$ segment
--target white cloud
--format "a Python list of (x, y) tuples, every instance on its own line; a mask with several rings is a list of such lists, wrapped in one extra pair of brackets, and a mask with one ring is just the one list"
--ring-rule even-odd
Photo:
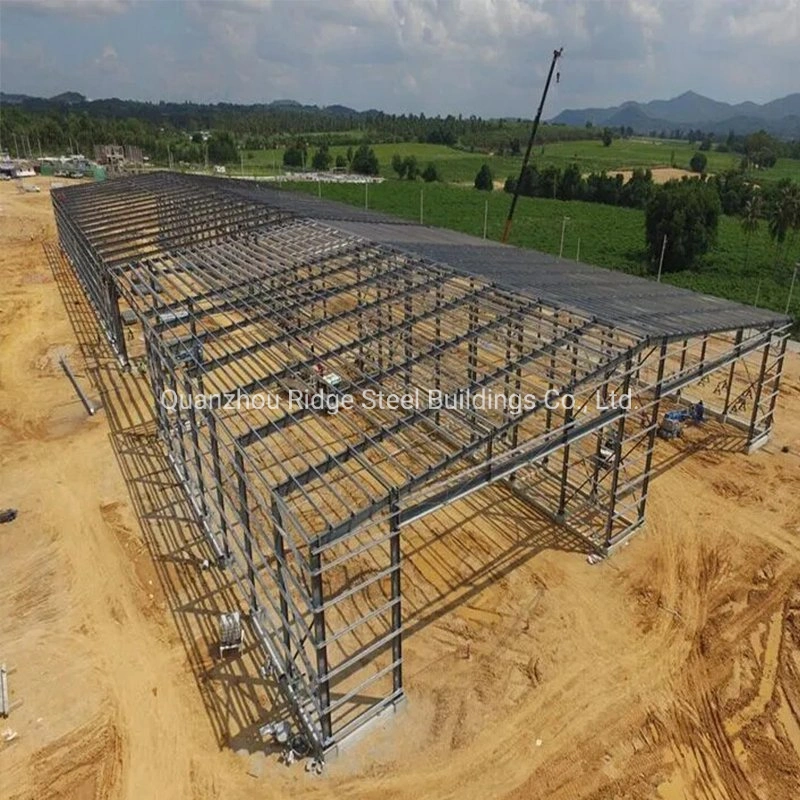
[(132, 4), (132, 0), (3, 0), (3, 6), (10, 9), (14, 8), (27, 12), (45, 14), (51, 13), (87, 17), (94, 17), (112, 14), (119, 14), (129, 10)]
[[(28, 8), (54, 17), (53, 26), (70, 13), (88, 30), (99, 30), (92, 48), (96, 54), (109, 45), (128, 69), (127, 75), (109, 70), (79, 89), (93, 96), (121, 92), (112, 82), (125, 76), (124, 90), (138, 97), (259, 102), (286, 96), (314, 104), (343, 103), (359, 108), (492, 115), (528, 115), (535, 106), (553, 49), (564, 45), (560, 85), (554, 86), (545, 112), (548, 116), (564, 108), (673, 96), (690, 89), (724, 100), (766, 100), (796, 90), (800, 64), (800, 0), (185, 0), (71, 0), (33, 0), (25, 4), (4, 2), (3, 8)], [(127, 11), (145, 29), (152, 15), (153, 28), (171, 31), (133, 52), (126, 46), (127, 26), (115, 16)], [(54, 45), (55, 50), (81, 47), (67, 42)]]

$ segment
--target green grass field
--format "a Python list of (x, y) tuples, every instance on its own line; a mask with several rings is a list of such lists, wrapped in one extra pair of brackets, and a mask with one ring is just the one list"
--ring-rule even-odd
[[(554, 143), (534, 148), (532, 159), (535, 166), (555, 165), (563, 168), (572, 163), (579, 163), (583, 172), (610, 171), (640, 167), (647, 168), (666, 167), (689, 168), (689, 161), (697, 149), (686, 141), (656, 140), (631, 138), (627, 140), (617, 139), (608, 147), (595, 140)], [(412, 143), (376, 144), (374, 149), (381, 165), (381, 174), (386, 177), (394, 177), (391, 165), (392, 156), (396, 153), (403, 157), (414, 155), (422, 169), (428, 162), (435, 163), (444, 182), (471, 183), (483, 162), (489, 164), (495, 179), (503, 181), (510, 175), (518, 174), (521, 164), (521, 157), (487, 155), (482, 153), (472, 153), (440, 145)], [(245, 151), (244, 166), (245, 173), (261, 175), (280, 171), (283, 155), (283, 149), (258, 151)], [(752, 178), (763, 181), (773, 181), (787, 176), (800, 182), (800, 160), (780, 159), (772, 169), (752, 172)], [(714, 173), (738, 166), (740, 155), (710, 151), (706, 153), (708, 160), (708, 171)], [(332, 155), (344, 155), (348, 147), (336, 146), (331, 148)], [(235, 172), (241, 171), (241, 164), (231, 164), (230, 168)]]
[[(510, 242), (514, 244), (558, 255), (564, 218), (568, 217), (565, 228), (563, 260), (576, 259), (579, 248), (581, 261), (634, 274), (651, 275), (644, 246), (644, 213), (638, 210), (581, 202), (570, 202), (523, 197), (519, 200)], [(663, 275), (663, 281), (753, 305), (758, 294), (760, 306), (784, 312), (793, 264), (800, 260), (800, 236), (795, 236), (781, 257), (782, 266), (776, 267), (776, 252), (763, 223), (751, 239), (745, 268), (746, 238), (736, 218), (721, 217), (717, 245), (704, 256), (697, 269)], [(485, 207), (488, 202), (488, 238), (500, 239), (511, 196), (501, 192), (485, 193), (462, 187), (391, 180), (378, 185), (370, 185), (368, 193), (369, 207), (419, 221), (421, 191), (423, 195), (423, 221), (427, 224), (449, 228), (479, 236), (483, 234)], [(362, 206), (365, 200), (364, 185), (322, 184), (322, 196)], [(796, 286), (791, 313), (800, 318), (800, 286)], [(317, 193), (317, 184), (289, 184), (292, 189)]]

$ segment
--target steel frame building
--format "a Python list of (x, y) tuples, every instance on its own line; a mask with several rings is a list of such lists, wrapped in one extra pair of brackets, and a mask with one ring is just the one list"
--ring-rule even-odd
[[(52, 191), (60, 243), (122, 365), (140, 357), (128, 352), (122, 314), (133, 312), (141, 328), (158, 432), (219, 564), (236, 579), (271, 680), (276, 680), (298, 726), (318, 758), (403, 695), (402, 528), (446, 504), (501, 479), (544, 512), (605, 552), (643, 524), (660, 416), (666, 408), (703, 399), (707, 413), (741, 430), (749, 449), (766, 441), (773, 423), (789, 322), (785, 317), (583, 265), (556, 264), (551, 257), (247, 183), (165, 173), (154, 173)], [(324, 383), (323, 399), (353, 397), (358, 401), (333, 413), (311, 410), (306, 403)], [(420, 398), (408, 407), (387, 408), (391, 395)], [(511, 405), (522, 394), (538, 399), (521, 409)]]

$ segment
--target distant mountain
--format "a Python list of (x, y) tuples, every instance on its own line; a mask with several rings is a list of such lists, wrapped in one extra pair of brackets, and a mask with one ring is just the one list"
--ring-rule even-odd
[(22, 104), (34, 104), (51, 103), (59, 105), (69, 105), (87, 102), (87, 98), (81, 94), (76, 92), (65, 92), (47, 99), (31, 96), (24, 94), (12, 94), (0, 92), (0, 103), (19, 105)]
[(76, 92), (65, 92), (50, 98), (49, 98), (51, 102), (68, 105), (76, 104), (86, 102), (87, 98), (81, 94)]
[(340, 116), (352, 116), (357, 114), (357, 111), (349, 107), (337, 104), (325, 106), (322, 110), (333, 115)]
[(11, 94), (0, 92), (0, 104), (10, 104), (16, 105), (21, 104), (34, 98), (24, 94)]
[(725, 134), (732, 130), (737, 134), (747, 134), (762, 128), (773, 135), (785, 138), (800, 138), (800, 92), (760, 105), (749, 101), (737, 104), (724, 103), (689, 91), (669, 100), (655, 100), (645, 103), (630, 101), (614, 107), (603, 108), (570, 109), (562, 112), (550, 121), (556, 124), (582, 126), (589, 122), (596, 126), (628, 126), (638, 133), (648, 133), (653, 130), (698, 129), (708, 133)]
[(267, 108), (299, 108), (303, 105), (297, 101), (290, 99), (278, 99), (267, 104)]

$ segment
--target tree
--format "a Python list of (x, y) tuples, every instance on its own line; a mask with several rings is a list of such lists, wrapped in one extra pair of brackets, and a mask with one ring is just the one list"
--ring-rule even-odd
[(693, 172), (700, 173), (704, 173), (707, 165), (707, 158), (705, 154), (701, 152), (696, 152), (692, 157), (690, 161), (690, 167)]
[(395, 153), (392, 158), (391, 165), (393, 170), (396, 172), (399, 179), (404, 179), (406, 172), (406, 163), (404, 159), (397, 153)]
[(482, 191), (492, 191), (493, 187), (493, 177), (490, 169), (487, 164), (484, 163), (476, 175), (474, 182), (475, 188)]
[(800, 226), (800, 185), (794, 183), (789, 179), (784, 179), (779, 182), (772, 195), (767, 211), (768, 231), (775, 244), (776, 252), (775, 261), (776, 267), (779, 261), (780, 246), (786, 242), (787, 234), (792, 231), (792, 240)]
[(746, 236), (746, 240), (744, 264), (744, 270), (746, 273), (748, 262), (750, 240), (752, 235), (758, 230), (760, 222), (761, 210), (761, 200), (760, 196), (755, 196), (749, 200), (745, 204), (741, 220), (741, 227)]
[(654, 265), (658, 263), (665, 235), (667, 240), (663, 267), (665, 271), (675, 271), (692, 267), (697, 258), (706, 252), (715, 240), (721, 208), (718, 194), (712, 186), (704, 182), (691, 179), (685, 179), (680, 181), (670, 181), (655, 190), (646, 208), (645, 221), (646, 242), (651, 261)]
[(338, 169), (345, 169), (347, 166), (347, 161), (344, 155), (337, 155), (335, 161), (335, 167)]
[(295, 142), (284, 151), (283, 162), (284, 166), (291, 167), (303, 167), (305, 162), (305, 146), (301, 143)]
[(411, 155), (404, 158), (405, 175), (408, 180), (415, 180), (419, 173), (419, 167), (415, 156)]
[(620, 196), (620, 204), (635, 208), (645, 208), (653, 190), (652, 172), (649, 169), (645, 170), (638, 168), (633, 170), (631, 177), (623, 187)]
[(606, 127), (603, 131), (602, 136), (602, 142), (605, 147), (607, 147), (611, 145), (613, 138), (612, 133), (610, 129)]
[(429, 183), (439, 181), (440, 177), (436, 166), (432, 163), (428, 163), (422, 173), (422, 177), (424, 181)]
[(377, 175), (379, 172), (379, 162), (373, 149), (366, 144), (361, 144), (354, 153), (352, 158), (351, 167), (352, 171), (359, 174), (372, 175)]
[(312, 159), (312, 166), (314, 170), (325, 171), (329, 169), (332, 161), (332, 157), (327, 144), (323, 144), (315, 153)]
[(570, 200), (581, 199), (584, 194), (585, 184), (579, 166), (574, 163), (565, 168), (561, 176), (558, 193), (559, 199), (566, 200)]
[(745, 137), (744, 142), (744, 153), (749, 163), (758, 167), (764, 168), (774, 166), (776, 159), (775, 153), (780, 149), (780, 143), (762, 129)]
[(239, 160), (238, 150), (233, 135), (228, 131), (216, 133), (208, 140), (208, 156), (211, 161), (220, 164), (240, 161)]

